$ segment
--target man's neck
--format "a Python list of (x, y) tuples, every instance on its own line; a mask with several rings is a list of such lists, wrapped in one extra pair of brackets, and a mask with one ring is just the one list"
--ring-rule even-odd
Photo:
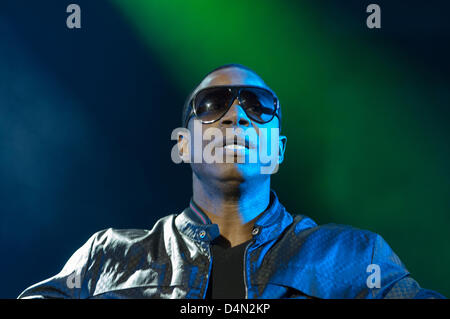
[(214, 224), (218, 224), (222, 240), (228, 243), (232, 247), (236, 246), (252, 238), (251, 234), (254, 223), (259, 215), (266, 210), (270, 201), (270, 178), (265, 180), (252, 183), (248, 182), (241, 183), (231, 182), (218, 183), (205, 185), (193, 173), (193, 200), (206, 214)]

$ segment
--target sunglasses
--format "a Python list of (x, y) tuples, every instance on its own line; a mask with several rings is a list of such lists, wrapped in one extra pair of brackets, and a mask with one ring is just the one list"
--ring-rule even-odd
[(278, 99), (272, 91), (264, 88), (252, 86), (214, 86), (202, 89), (193, 96), (190, 102), (191, 110), (188, 114), (184, 123), (185, 128), (192, 115), (194, 116), (204, 124), (209, 124), (217, 121), (223, 117), (228, 111), (236, 98), (240, 105), (250, 119), (258, 123), (268, 123), (276, 116), (278, 117), (279, 104)]

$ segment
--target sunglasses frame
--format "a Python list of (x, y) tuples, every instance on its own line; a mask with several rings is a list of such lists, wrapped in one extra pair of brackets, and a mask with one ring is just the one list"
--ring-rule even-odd
[[(200, 120), (202, 124), (210, 124), (220, 120), (228, 111), (233, 104), (234, 100), (238, 99), (240, 105), (243, 109), (246, 114), (251, 120), (261, 124), (264, 124), (272, 121), (275, 116), (280, 120), (278, 113), (280, 107), (278, 98), (274, 92), (268, 89), (259, 86), (245, 85), (232, 85), (228, 86), (220, 85), (212, 86), (201, 89), (194, 94), (189, 101), (190, 110), (189, 114), (186, 118), (184, 125), (186, 128), (190, 118), (194, 115), (198, 119), (199, 119), (194, 106), (198, 94), (206, 90), (218, 88), (225, 88), (231, 91), (233, 95), (230, 104), (226, 107), (226, 111), (218, 118), (214, 120), (206, 121)], [(243, 89), (259, 89), (265, 91), (269, 93), (273, 96), (275, 109), (270, 120), (266, 121), (261, 121), (255, 120), (247, 114), (246, 110), (241, 104), (241, 100), (240, 94)]]

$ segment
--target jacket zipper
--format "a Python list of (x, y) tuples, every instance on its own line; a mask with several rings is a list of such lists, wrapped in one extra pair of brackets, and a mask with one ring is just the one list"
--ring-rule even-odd
[(253, 239), (246, 247), (244, 251), (243, 266), (243, 275), (244, 279), (245, 295), (245, 299), (248, 299), (248, 288), (247, 284), (246, 267), (246, 261), (247, 251), (249, 247), (254, 241)]
[(203, 295), (203, 299), (206, 299), (206, 295), (208, 290), (209, 285), (209, 281), (211, 273), (212, 265), (212, 257), (210, 245), (208, 245), (208, 256), (209, 264), (208, 273), (206, 277), (206, 284), (205, 289)]

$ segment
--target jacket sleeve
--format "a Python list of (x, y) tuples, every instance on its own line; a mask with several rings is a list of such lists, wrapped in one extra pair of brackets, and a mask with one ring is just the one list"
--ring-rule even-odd
[(81, 247), (72, 255), (59, 273), (52, 277), (31, 286), (24, 290), (18, 297), (18, 299), (45, 299), (49, 298), (68, 299), (77, 299), (81, 297), (82, 291), (83, 289), (87, 289), (84, 283), (84, 279), (87, 267), (88, 267), (92, 246), (98, 233), (96, 233)]
[(387, 243), (381, 236), (377, 235), (373, 249), (372, 264), (379, 266), (378, 268), (381, 280), (379, 288), (372, 289), (372, 298), (395, 299), (430, 299), (432, 298), (445, 299), (444, 296), (434, 291), (421, 288), (417, 281), (414, 280), (403, 264)]

